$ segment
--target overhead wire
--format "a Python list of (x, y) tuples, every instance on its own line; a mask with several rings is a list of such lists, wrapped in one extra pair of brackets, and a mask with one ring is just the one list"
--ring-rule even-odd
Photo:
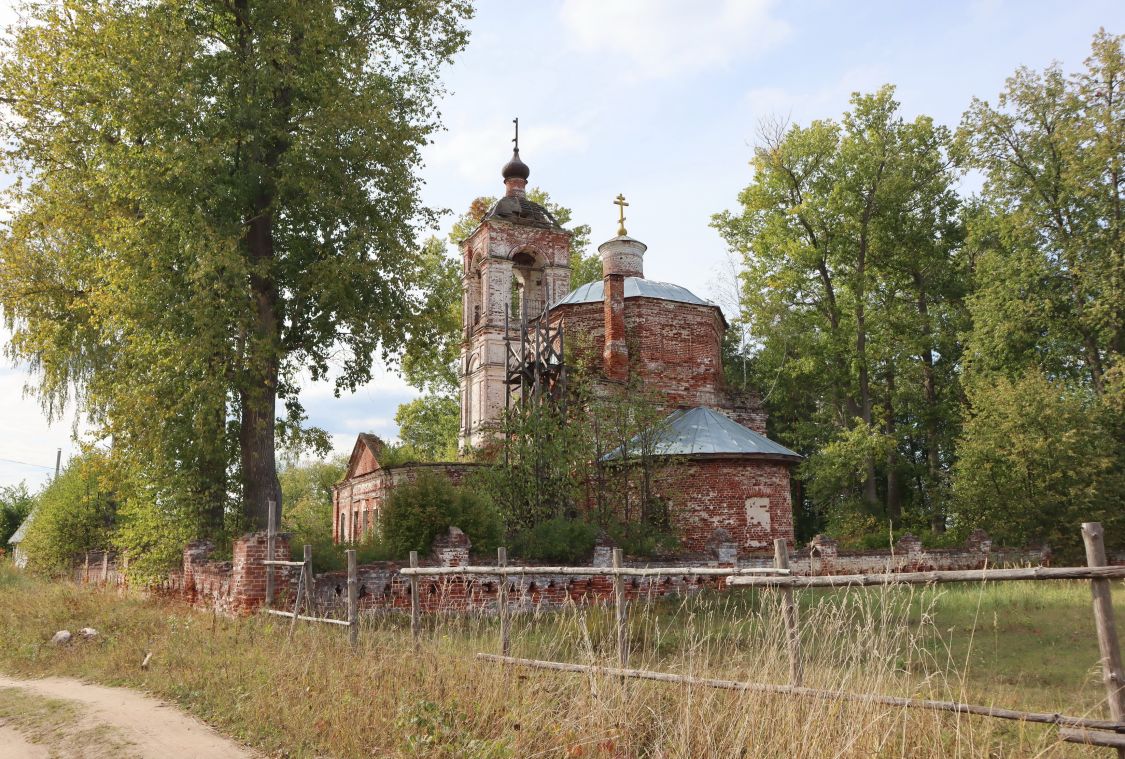
[(41, 465), (28, 462), (11, 459), (0, 457), (0, 462), (8, 463), (45, 469), (48, 470), (53, 470), (54, 466)]

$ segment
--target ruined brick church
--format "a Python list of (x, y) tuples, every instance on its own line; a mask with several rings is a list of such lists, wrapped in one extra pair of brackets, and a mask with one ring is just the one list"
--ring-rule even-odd
[[(570, 289), (569, 234), (546, 209), (525, 195), (530, 168), (520, 159), (518, 145), (502, 172), (506, 192), (461, 243), (463, 324), (460, 381), (460, 444), (463, 449), (484, 447), (494, 437), (509, 400), (511, 314), (528, 314), (572, 340), (579, 335), (601, 357), (596, 384), (606, 389), (639, 382), (669, 416), (659, 429), (654, 453), (675, 463), (655, 486), (669, 493), (671, 517), (685, 552), (698, 554), (721, 542), (748, 551), (767, 549), (775, 538), (794, 540), (789, 471), (800, 456), (765, 437), (765, 414), (757, 394), (735, 391), (724, 382), (721, 345), (727, 323), (719, 307), (678, 285), (647, 280), (642, 269), (647, 245), (625, 233), (624, 198), (617, 197), (621, 212), (619, 234), (599, 246), (604, 279)], [(360, 435), (344, 479), (334, 491), (334, 534), (336, 541), (352, 541), (376, 526), (383, 502), (393, 485), (414, 479), (423, 469), (436, 470), (458, 483), (473, 464), (457, 463), (380, 467), (377, 437)]]

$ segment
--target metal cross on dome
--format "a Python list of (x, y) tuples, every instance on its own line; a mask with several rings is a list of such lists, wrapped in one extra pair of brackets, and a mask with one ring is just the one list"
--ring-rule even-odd
[(513, 139), (514, 147), (515, 152), (518, 152), (519, 148), (518, 144), (519, 134), (519, 121), (518, 116), (512, 120), (515, 126), (515, 135)]
[(613, 203), (619, 206), (619, 223), (618, 236), (627, 236), (627, 232), (624, 225), (625, 219), (624, 210), (629, 204), (625, 199), (623, 194), (619, 194)]

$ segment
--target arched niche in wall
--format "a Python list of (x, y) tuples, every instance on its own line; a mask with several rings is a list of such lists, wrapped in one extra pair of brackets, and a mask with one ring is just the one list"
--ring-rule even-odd
[(474, 408), (474, 404), (477, 400), (477, 390), (474, 386), (473, 376), (480, 364), (479, 356), (473, 354), (467, 359), (464, 378), (462, 382), (463, 391), (462, 406), (462, 428), (465, 433), (471, 431), (478, 418), (478, 410)]

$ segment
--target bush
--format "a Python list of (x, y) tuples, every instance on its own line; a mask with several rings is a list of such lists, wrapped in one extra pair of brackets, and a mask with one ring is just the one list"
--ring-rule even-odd
[(670, 530), (647, 523), (624, 523), (610, 526), (607, 531), (612, 539), (623, 551), (626, 555), (641, 557), (653, 557), (671, 554), (679, 549), (681, 543), (675, 533)]
[(116, 494), (107, 481), (107, 469), (104, 457), (95, 453), (88, 453), (74, 460), (40, 495), (34, 520), (30, 524), (22, 546), (27, 551), (29, 567), (38, 571), (53, 572), (68, 569), (77, 556), (87, 550), (110, 548), (117, 504)]
[(469, 538), (475, 550), (482, 553), (494, 552), (504, 534), (503, 522), (499, 513), (489, 499), (464, 487), (456, 488), (446, 479), (424, 471), (415, 482), (396, 487), (388, 500), (382, 522), (383, 539), (391, 555), (401, 559), (414, 550), (428, 554), (434, 538), (452, 526), (459, 527)]
[(555, 518), (519, 531), (512, 537), (511, 548), (514, 555), (530, 560), (545, 561), (557, 561), (573, 564), (584, 563), (590, 558), (596, 541), (598, 530), (596, 526), (582, 521), (562, 518)]

